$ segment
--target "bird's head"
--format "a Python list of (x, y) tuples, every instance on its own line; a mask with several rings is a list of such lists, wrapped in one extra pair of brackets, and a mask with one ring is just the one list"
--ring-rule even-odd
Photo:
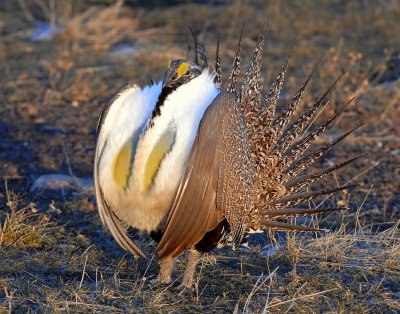
[(197, 77), (202, 73), (204, 69), (208, 68), (207, 58), (204, 47), (198, 43), (197, 38), (192, 29), (190, 28), (193, 38), (194, 46), (194, 50), (189, 44), (189, 54), (188, 59), (177, 59), (169, 62), (167, 66), (167, 71), (163, 78), (163, 88), (169, 89), (173, 90)]
[(189, 60), (182, 59), (178, 59), (169, 62), (167, 71), (163, 78), (162, 84), (163, 88), (175, 89), (180, 86), (199, 76), (203, 72), (203, 67)]

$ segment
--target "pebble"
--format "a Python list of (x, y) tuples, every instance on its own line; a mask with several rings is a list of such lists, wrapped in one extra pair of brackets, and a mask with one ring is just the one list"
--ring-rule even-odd
[(55, 191), (64, 190), (78, 190), (89, 191), (93, 189), (94, 182), (92, 178), (80, 178), (62, 174), (45, 174), (37, 178), (33, 183), (30, 189), (31, 192), (37, 192), (47, 190)]

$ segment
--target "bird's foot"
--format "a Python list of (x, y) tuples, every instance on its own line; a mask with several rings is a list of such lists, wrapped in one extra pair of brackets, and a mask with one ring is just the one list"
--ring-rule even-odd
[(161, 266), (160, 271), (156, 279), (153, 279), (152, 282), (153, 285), (169, 285), (172, 281), (172, 276), (174, 268), (175, 262), (175, 258), (167, 258), (163, 260), (160, 262)]
[(195, 289), (193, 285), (187, 286), (182, 283), (177, 287), (178, 295), (186, 297), (193, 297), (195, 294)]
[(167, 285), (171, 284), (172, 280), (172, 277), (170, 276), (160, 276), (160, 274), (154, 279), (150, 280), (150, 284), (155, 286), (156, 285)]

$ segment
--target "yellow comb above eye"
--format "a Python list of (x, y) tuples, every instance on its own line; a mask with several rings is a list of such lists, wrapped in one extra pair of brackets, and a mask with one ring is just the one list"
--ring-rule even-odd
[(177, 76), (179, 77), (183, 75), (189, 68), (189, 64), (188, 62), (184, 62), (180, 64), (177, 70)]
[(172, 60), (169, 60), (167, 64), (167, 69), (169, 69), (171, 65)]

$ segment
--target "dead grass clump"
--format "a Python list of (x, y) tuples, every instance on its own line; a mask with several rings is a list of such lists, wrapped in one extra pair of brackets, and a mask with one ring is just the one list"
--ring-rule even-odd
[(9, 210), (0, 210), (0, 246), (7, 247), (11, 246), (16, 249), (39, 248), (47, 244), (52, 243), (52, 239), (47, 233), (54, 227), (54, 223), (50, 222), (49, 217), (41, 214), (36, 214), (37, 210), (34, 204), (31, 204), (27, 206), (20, 207), (20, 203), (15, 196), (11, 200), (9, 197), (7, 204)]
[(299, 312), (317, 311), (323, 309), (340, 312), (349, 310), (359, 312), (390, 310), (400, 310), (399, 306), (395, 300), (400, 280), (400, 244), (399, 221), (390, 228), (381, 232), (373, 232), (370, 227), (357, 227), (349, 233), (343, 225), (338, 231), (322, 237), (312, 237), (301, 235), (289, 236), (287, 248), (277, 254), (275, 258), (282, 259), (292, 264), (293, 268), (291, 272), (286, 273), (285, 284), (279, 283), (270, 285), (269, 289), (277, 292), (269, 293), (265, 309), (281, 312), (291, 310)]
[(135, 260), (118, 248), (116, 244), (104, 235), (98, 238), (96, 224), (89, 224), (62, 234), (59, 240), (43, 249), (14, 252), (6, 249), (4, 259), (0, 259), (3, 275), (0, 279), (6, 290), (0, 292), (0, 309), (24, 312), (32, 310), (39, 311), (69, 311), (156, 312), (219, 312), (234, 311), (242, 313), (294, 312), (299, 313), (322, 312), (376, 312), (400, 310), (396, 301), (400, 279), (400, 236), (397, 223), (385, 231), (375, 232), (369, 227), (359, 227), (346, 231), (343, 225), (338, 231), (324, 235), (290, 235), (286, 244), (269, 255), (263, 256), (259, 247), (251, 250), (243, 249), (235, 251), (225, 248), (203, 256), (196, 275), (194, 292), (180, 295), (177, 287), (182, 279), (185, 263), (183, 258), (178, 261), (173, 283), (169, 286), (151, 283), (156, 275), (158, 266), (154, 258)]
[(119, 0), (112, 5), (106, 8), (92, 7), (81, 13), (73, 17), (68, 21), (66, 23), (66, 32), (62, 34), (61, 38), (69, 40), (75, 45), (83, 44), (90, 47), (92, 51), (107, 50), (113, 45), (128, 37), (132, 37), (138, 27), (139, 21), (129, 16), (124, 15), (123, 12), (127, 8), (123, 6), (123, 1)]

